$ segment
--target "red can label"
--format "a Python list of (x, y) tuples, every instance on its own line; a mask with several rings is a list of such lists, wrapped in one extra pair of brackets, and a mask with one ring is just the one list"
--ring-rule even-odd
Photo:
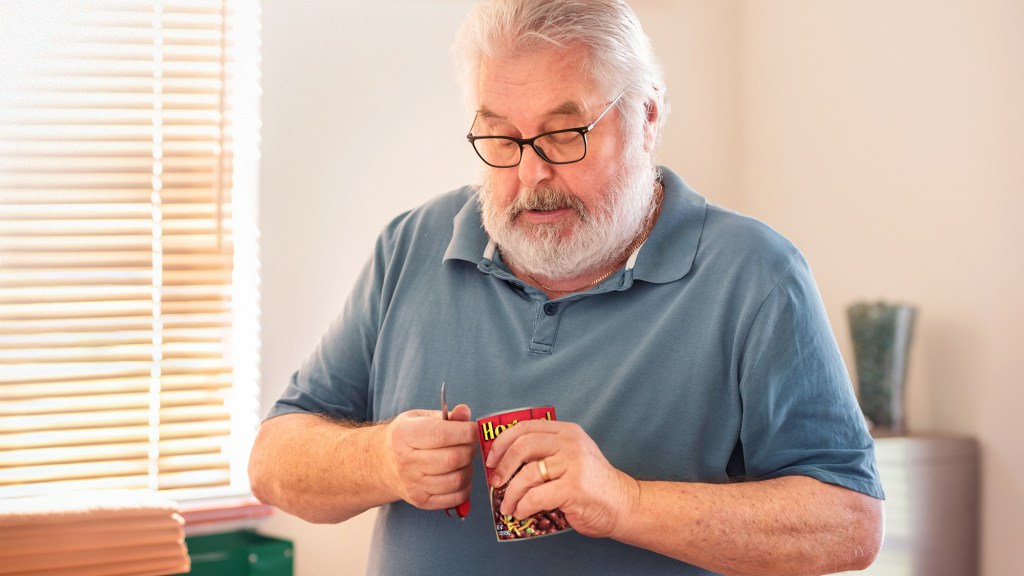
[[(501, 486), (490, 490), (491, 513), (494, 524), (496, 537), (499, 542), (521, 540), (556, 534), (571, 529), (563, 513), (558, 509), (539, 512), (530, 517), (520, 520), (501, 514), (500, 509), (508, 482)], [(479, 437), (482, 455), (485, 463), (493, 442), (501, 433), (520, 422), (536, 419), (556, 420), (554, 406), (546, 406), (520, 409), (490, 415), (477, 420)], [(484, 467), (488, 485), (494, 470)]]

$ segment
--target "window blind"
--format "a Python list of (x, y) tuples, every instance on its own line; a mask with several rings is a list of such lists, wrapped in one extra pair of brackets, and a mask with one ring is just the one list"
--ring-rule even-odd
[(256, 411), (256, 247), (254, 217), (258, 15), (251, 0), (76, 0), (72, 2), (13, 2), (0, 8), (0, 31), (5, 63), (0, 66), (0, 498), (100, 488), (146, 488), (188, 496), (248, 490), (243, 465)]

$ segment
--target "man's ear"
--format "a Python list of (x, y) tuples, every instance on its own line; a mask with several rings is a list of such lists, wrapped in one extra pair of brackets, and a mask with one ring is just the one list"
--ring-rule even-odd
[(645, 104), (645, 122), (643, 127), (644, 133), (644, 148), (646, 152), (651, 153), (655, 146), (657, 138), (657, 128), (660, 112), (658, 104), (655, 99), (649, 99)]

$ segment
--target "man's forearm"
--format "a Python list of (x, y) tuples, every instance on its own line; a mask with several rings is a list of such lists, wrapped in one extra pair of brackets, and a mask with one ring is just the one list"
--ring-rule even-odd
[(883, 528), (881, 502), (871, 497), (804, 477), (794, 476), (765, 481), (719, 485), (664, 482), (638, 482), (628, 518), (612, 536), (620, 541), (655, 551), (720, 573), (732, 575), (755, 574), (823, 574), (866, 567), (875, 557), (881, 544)]
[(311, 522), (336, 524), (369, 509), (399, 498), (389, 490), (388, 472), (384, 457), (384, 425), (358, 426), (307, 414), (286, 414), (264, 422), (254, 445), (249, 467), (250, 480), (254, 494), (262, 501)]

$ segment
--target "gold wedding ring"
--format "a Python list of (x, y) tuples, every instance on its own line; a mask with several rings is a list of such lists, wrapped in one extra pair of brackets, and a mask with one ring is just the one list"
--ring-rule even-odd
[(538, 466), (540, 475), (544, 482), (549, 482), (551, 479), (548, 472), (544, 458), (538, 461)]

